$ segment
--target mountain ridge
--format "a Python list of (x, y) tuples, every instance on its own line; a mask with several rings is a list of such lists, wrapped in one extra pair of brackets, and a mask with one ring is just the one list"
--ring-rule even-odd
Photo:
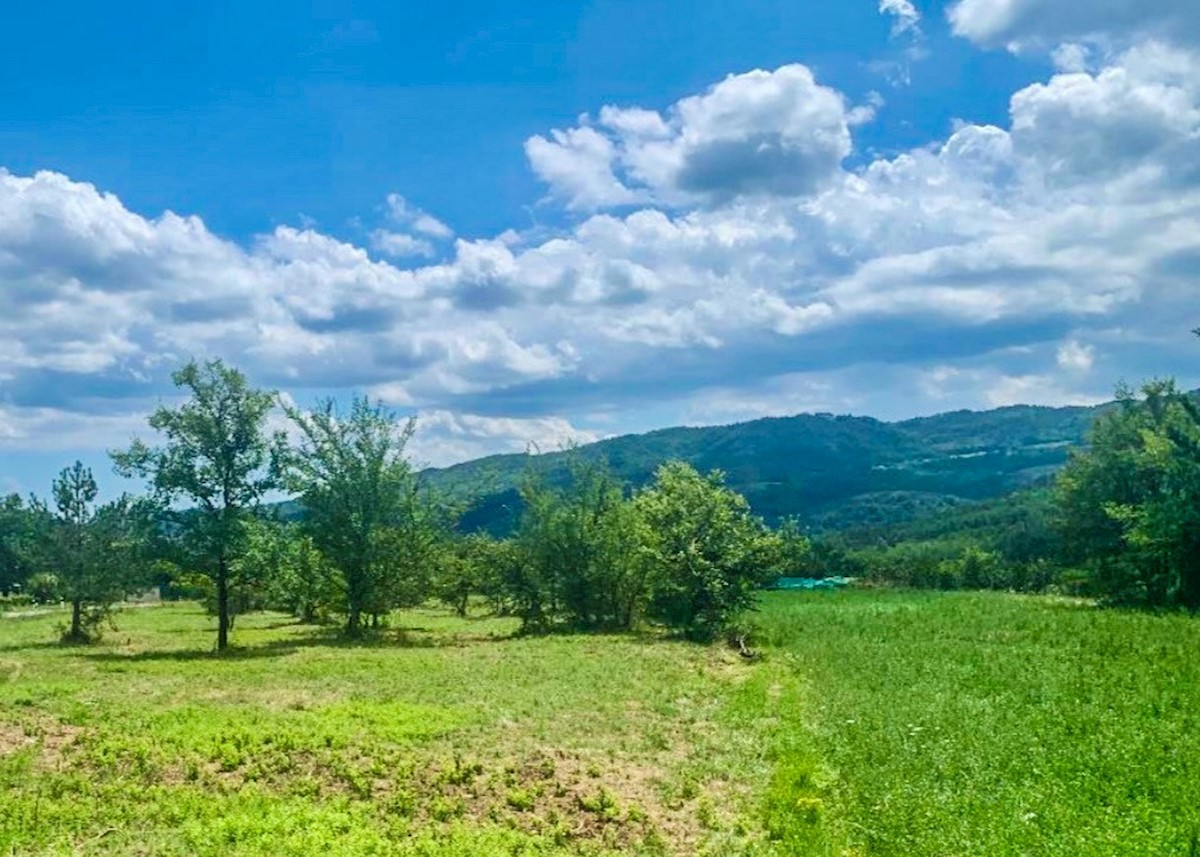
[(764, 418), (715, 426), (679, 426), (607, 438), (566, 451), (500, 454), (421, 472), (433, 488), (467, 505), (462, 527), (502, 535), (511, 530), (519, 510), (519, 485), (531, 468), (555, 485), (566, 482), (572, 455), (588, 463), (604, 462), (615, 476), (635, 488), (647, 482), (662, 462), (679, 458), (704, 471), (721, 469), (731, 487), (745, 495), (755, 512), (771, 522), (796, 515), (812, 529), (828, 530), (905, 520), (931, 511), (997, 497), (1046, 480), (1066, 461), (1070, 449), (1081, 444), (1094, 418), (1115, 403), (1092, 406), (1048, 406), (1014, 405), (979, 411), (966, 409), (890, 422), (872, 417), (823, 413)]

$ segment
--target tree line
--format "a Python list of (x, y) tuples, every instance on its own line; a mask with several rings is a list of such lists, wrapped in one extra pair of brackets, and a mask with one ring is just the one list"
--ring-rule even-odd
[[(627, 630), (652, 622), (696, 640), (719, 636), (753, 602), (756, 590), (781, 577), (853, 576), (893, 585), (1068, 592), (1130, 605), (1200, 609), (1200, 409), (1195, 398), (1164, 379), (1119, 392), (1117, 405), (1096, 420), (1087, 441), (1049, 485), (986, 504), (951, 510), (892, 529), (809, 539), (795, 520), (770, 530), (718, 473), (703, 475), (681, 461), (662, 464), (649, 484), (632, 493), (599, 462), (577, 457), (566, 480), (549, 481), (531, 467), (521, 487), (517, 529), (508, 539), (460, 531), (460, 513), (470, 505), (434, 495), (406, 454), (416, 424), (361, 396), (344, 409), (330, 399), (307, 411), (251, 386), (237, 369), (216, 361), (188, 364), (172, 376), (185, 397), (177, 407), (161, 407), (148, 419), (161, 444), (138, 441), (111, 454), (117, 473), (145, 481), (147, 493), (101, 503), (92, 471), (77, 462), (55, 478), (47, 500), (12, 495), (0, 501), (0, 597), (0, 609), (60, 599), (71, 607), (63, 640), (85, 642), (97, 638), (112, 607), (129, 593), (156, 584), (175, 596), (201, 598), (217, 618), (217, 649), (227, 648), (237, 615), (264, 607), (289, 612), (306, 622), (340, 623), (350, 637), (382, 624), (393, 610), (436, 598), (463, 615), (474, 602), (519, 619), (525, 633), (558, 629)], [(284, 520), (275, 501), (288, 495), (299, 500), (300, 520)]]
[(1119, 387), (1116, 405), (1096, 419), (1082, 448), (1074, 451), (1066, 465), (1049, 484), (985, 504), (947, 512), (880, 532), (860, 532), (814, 540), (809, 553), (814, 564), (887, 583), (942, 589), (968, 588), (1063, 592), (1098, 598), (1113, 604), (1158, 608), (1200, 609), (1200, 408), (1195, 395), (1180, 390), (1172, 380), (1152, 380), (1137, 390)]
[[(226, 649), (238, 614), (261, 608), (286, 610), (306, 622), (339, 622), (347, 636), (358, 636), (383, 623), (392, 610), (437, 598), (463, 614), (475, 600), (520, 619), (524, 632), (543, 632), (562, 627), (622, 631), (653, 622), (694, 640), (710, 639), (726, 630), (765, 582), (800, 567), (809, 544), (795, 525), (771, 530), (753, 515), (743, 497), (725, 486), (720, 473), (703, 475), (680, 461), (662, 465), (650, 485), (631, 493), (601, 466), (578, 464), (567, 485), (550, 485), (532, 469), (524, 482), (519, 527), (508, 540), (459, 532), (457, 507), (432, 493), (406, 454), (416, 424), (361, 396), (343, 409), (331, 398), (308, 410), (282, 402), (276, 394), (252, 387), (238, 369), (216, 360), (189, 363), (171, 376), (184, 395), (181, 405), (160, 407), (148, 418), (159, 444), (138, 440), (110, 453), (117, 474), (146, 482), (147, 494), (101, 503), (93, 472), (77, 462), (53, 480), (50, 502), (10, 496), (0, 504), (0, 588), (9, 604), (60, 599), (72, 606), (64, 641), (85, 642), (97, 638), (114, 603), (151, 583), (204, 601), (217, 619), (216, 649)], [(296, 497), (303, 512), (295, 522), (278, 516), (278, 499)]]

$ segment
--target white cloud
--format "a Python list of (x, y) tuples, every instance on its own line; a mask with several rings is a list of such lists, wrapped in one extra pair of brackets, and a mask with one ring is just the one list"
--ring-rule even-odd
[(525, 150), (534, 173), (551, 187), (553, 193), (564, 200), (570, 209), (584, 209), (627, 205), (644, 200), (642, 195), (626, 187), (614, 172), (614, 161), (617, 156), (616, 146), (609, 138), (592, 128), (584, 126), (563, 130), (553, 130), (549, 139), (536, 135), (525, 142)]
[(510, 232), (493, 239), (447, 241), (436, 264), (421, 261), (434, 238), (402, 197), (388, 198), (398, 249), (421, 249), (407, 265), (374, 259), (366, 249), (309, 228), (281, 227), (245, 245), (215, 237), (198, 218), (134, 214), (113, 196), (59, 174), (0, 175), (0, 430), (9, 451), (43, 443), (88, 443), (87, 420), (124, 432), (164, 390), (165, 372), (190, 356), (223, 356), (245, 367), (256, 382), (293, 389), (363, 389), (429, 417), (431, 461), (577, 434), (577, 413), (615, 412), (636, 423), (652, 402), (656, 421), (733, 418), (823, 405), (881, 413), (1013, 401), (1076, 401), (1101, 395), (1107, 382), (1090, 369), (1097, 343), (1107, 364), (1122, 358), (1179, 367), (1200, 303), (1194, 280), (1200, 261), (1200, 77), (1194, 53), (1147, 42), (1106, 59), (1097, 70), (1062, 73), (1013, 94), (1010, 121), (996, 126), (959, 123), (944, 141), (847, 169), (842, 160), (850, 147), (846, 101), (800, 66), (733, 76), (663, 112), (633, 107), (601, 109), (594, 121), (542, 139), (559, 196), (575, 208), (650, 198), (627, 211), (598, 213), (535, 240)]
[(1051, 52), (1051, 59), (1056, 70), (1063, 73), (1076, 73), (1090, 71), (1092, 64), (1092, 49), (1086, 45), (1072, 42), (1068, 42), (1060, 45)]
[(892, 29), (893, 37), (905, 34), (918, 28), (921, 16), (910, 0), (879, 0), (879, 13), (890, 16), (894, 19)]
[[(119, 413), (83, 413), (71, 408), (47, 407), (22, 407), (0, 404), (0, 453), (15, 451), (36, 452), (61, 452), (65, 456), (78, 450), (101, 450), (127, 446), (134, 435), (146, 435), (145, 414), (140, 410), (123, 411)], [(139, 401), (140, 406), (148, 409), (151, 404)]]
[(398, 259), (417, 256), (431, 258), (435, 255), (434, 247), (429, 241), (406, 234), (380, 229), (372, 231), (370, 235), (372, 245), (377, 251)]
[(446, 224), (412, 204), (401, 195), (393, 192), (387, 196), (386, 201), (387, 213), (391, 221), (434, 239), (444, 240), (453, 237), (454, 231)]
[(1147, 44), (1125, 54), (1119, 63), (1093, 73), (1058, 74), (1046, 84), (1035, 84), (1015, 94), (1012, 100), (1013, 139), (1041, 164), (1052, 180), (1067, 182), (1119, 175), (1137, 169), (1139, 183), (1159, 179), (1195, 183), (1200, 169), (1200, 57), (1158, 44)]
[(847, 124), (852, 127), (868, 124), (876, 119), (879, 110), (885, 105), (885, 100), (878, 92), (872, 91), (867, 96), (863, 104), (856, 106), (848, 111), (846, 117)]
[(1013, 376), (1003, 375), (986, 392), (986, 400), (989, 407), (1002, 407), (1015, 405), (1088, 406), (1100, 404), (1112, 396), (1098, 396), (1075, 392), (1059, 385), (1053, 377), (1044, 375), (1033, 375)]
[(771, 71), (758, 70), (729, 76), (704, 93), (679, 100), (664, 115), (644, 108), (603, 107), (596, 126), (587, 121), (574, 129), (552, 131), (550, 138), (535, 135), (525, 145), (534, 172), (551, 186), (551, 192), (576, 209), (609, 208), (653, 199), (668, 205), (685, 205), (705, 201), (722, 201), (744, 195), (801, 196), (815, 193), (832, 182), (851, 145), (845, 101), (838, 92), (818, 84), (808, 68), (794, 63)]
[(1065, 0), (960, 0), (948, 8), (947, 15), (955, 33), (985, 46), (1005, 45), (1016, 51), (1026, 47), (1049, 48), (1065, 41), (1124, 42), (1147, 37), (1167, 38), (1182, 43), (1194, 43), (1200, 36), (1200, 17), (1194, 0), (1088, 0), (1084, 3)]
[(565, 418), (554, 416), (525, 419), (487, 416), (438, 410), (421, 411), (417, 416), (417, 429), (409, 448), (415, 461), (423, 465), (442, 467), (461, 461), (495, 454), (519, 452), (550, 452), (560, 450), (573, 443), (584, 444), (602, 439), (604, 435), (595, 431), (577, 427)]
[(1060, 368), (1081, 372), (1087, 372), (1091, 370), (1094, 364), (1095, 350), (1093, 346), (1081, 344), (1073, 339), (1062, 344), (1057, 351), (1057, 363)]

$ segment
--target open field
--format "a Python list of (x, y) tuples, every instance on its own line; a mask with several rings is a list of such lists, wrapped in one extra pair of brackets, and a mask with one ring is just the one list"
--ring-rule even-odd
[(0, 854), (544, 854), (1091, 855), (1200, 853), (1200, 622), (1186, 617), (1103, 611), (1068, 602), (994, 594), (845, 592), (769, 595), (757, 617), (765, 658), (747, 664), (731, 652), (644, 636), (512, 637), (513, 623), (492, 617), (460, 620), (433, 609), (397, 615), (394, 630), (374, 645), (345, 645), (324, 631), (274, 614), (242, 617), (234, 634), (238, 649), (219, 659), (211, 655), (212, 622), (191, 604), (125, 612), (98, 648), (64, 648), (53, 643), (55, 616), (0, 621)]

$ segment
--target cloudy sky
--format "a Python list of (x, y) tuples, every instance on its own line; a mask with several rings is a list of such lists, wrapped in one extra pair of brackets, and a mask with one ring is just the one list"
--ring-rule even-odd
[(427, 4), (325, 2), (73, 4), (49, 0), (9, 8), (0, 67), (0, 490), (44, 491), (53, 472), (77, 456), (105, 471), (104, 449), (125, 444), (157, 402), (172, 400), (169, 372), (190, 357), (221, 357), (302, 403), (364, 391), (420, 418), (415, 453), (428, 464), (678, 424), (720, 423), (809, 410), (897, 417), (1016, 403), (1086, 403), (1108, 398), (1116, 381), (1171, 374), (1194, 386), (1200, 376), (1200, 202), (1200, 19), (1193, 0), (844, 0), (594, 0), (518, 4), (464, 0)]

